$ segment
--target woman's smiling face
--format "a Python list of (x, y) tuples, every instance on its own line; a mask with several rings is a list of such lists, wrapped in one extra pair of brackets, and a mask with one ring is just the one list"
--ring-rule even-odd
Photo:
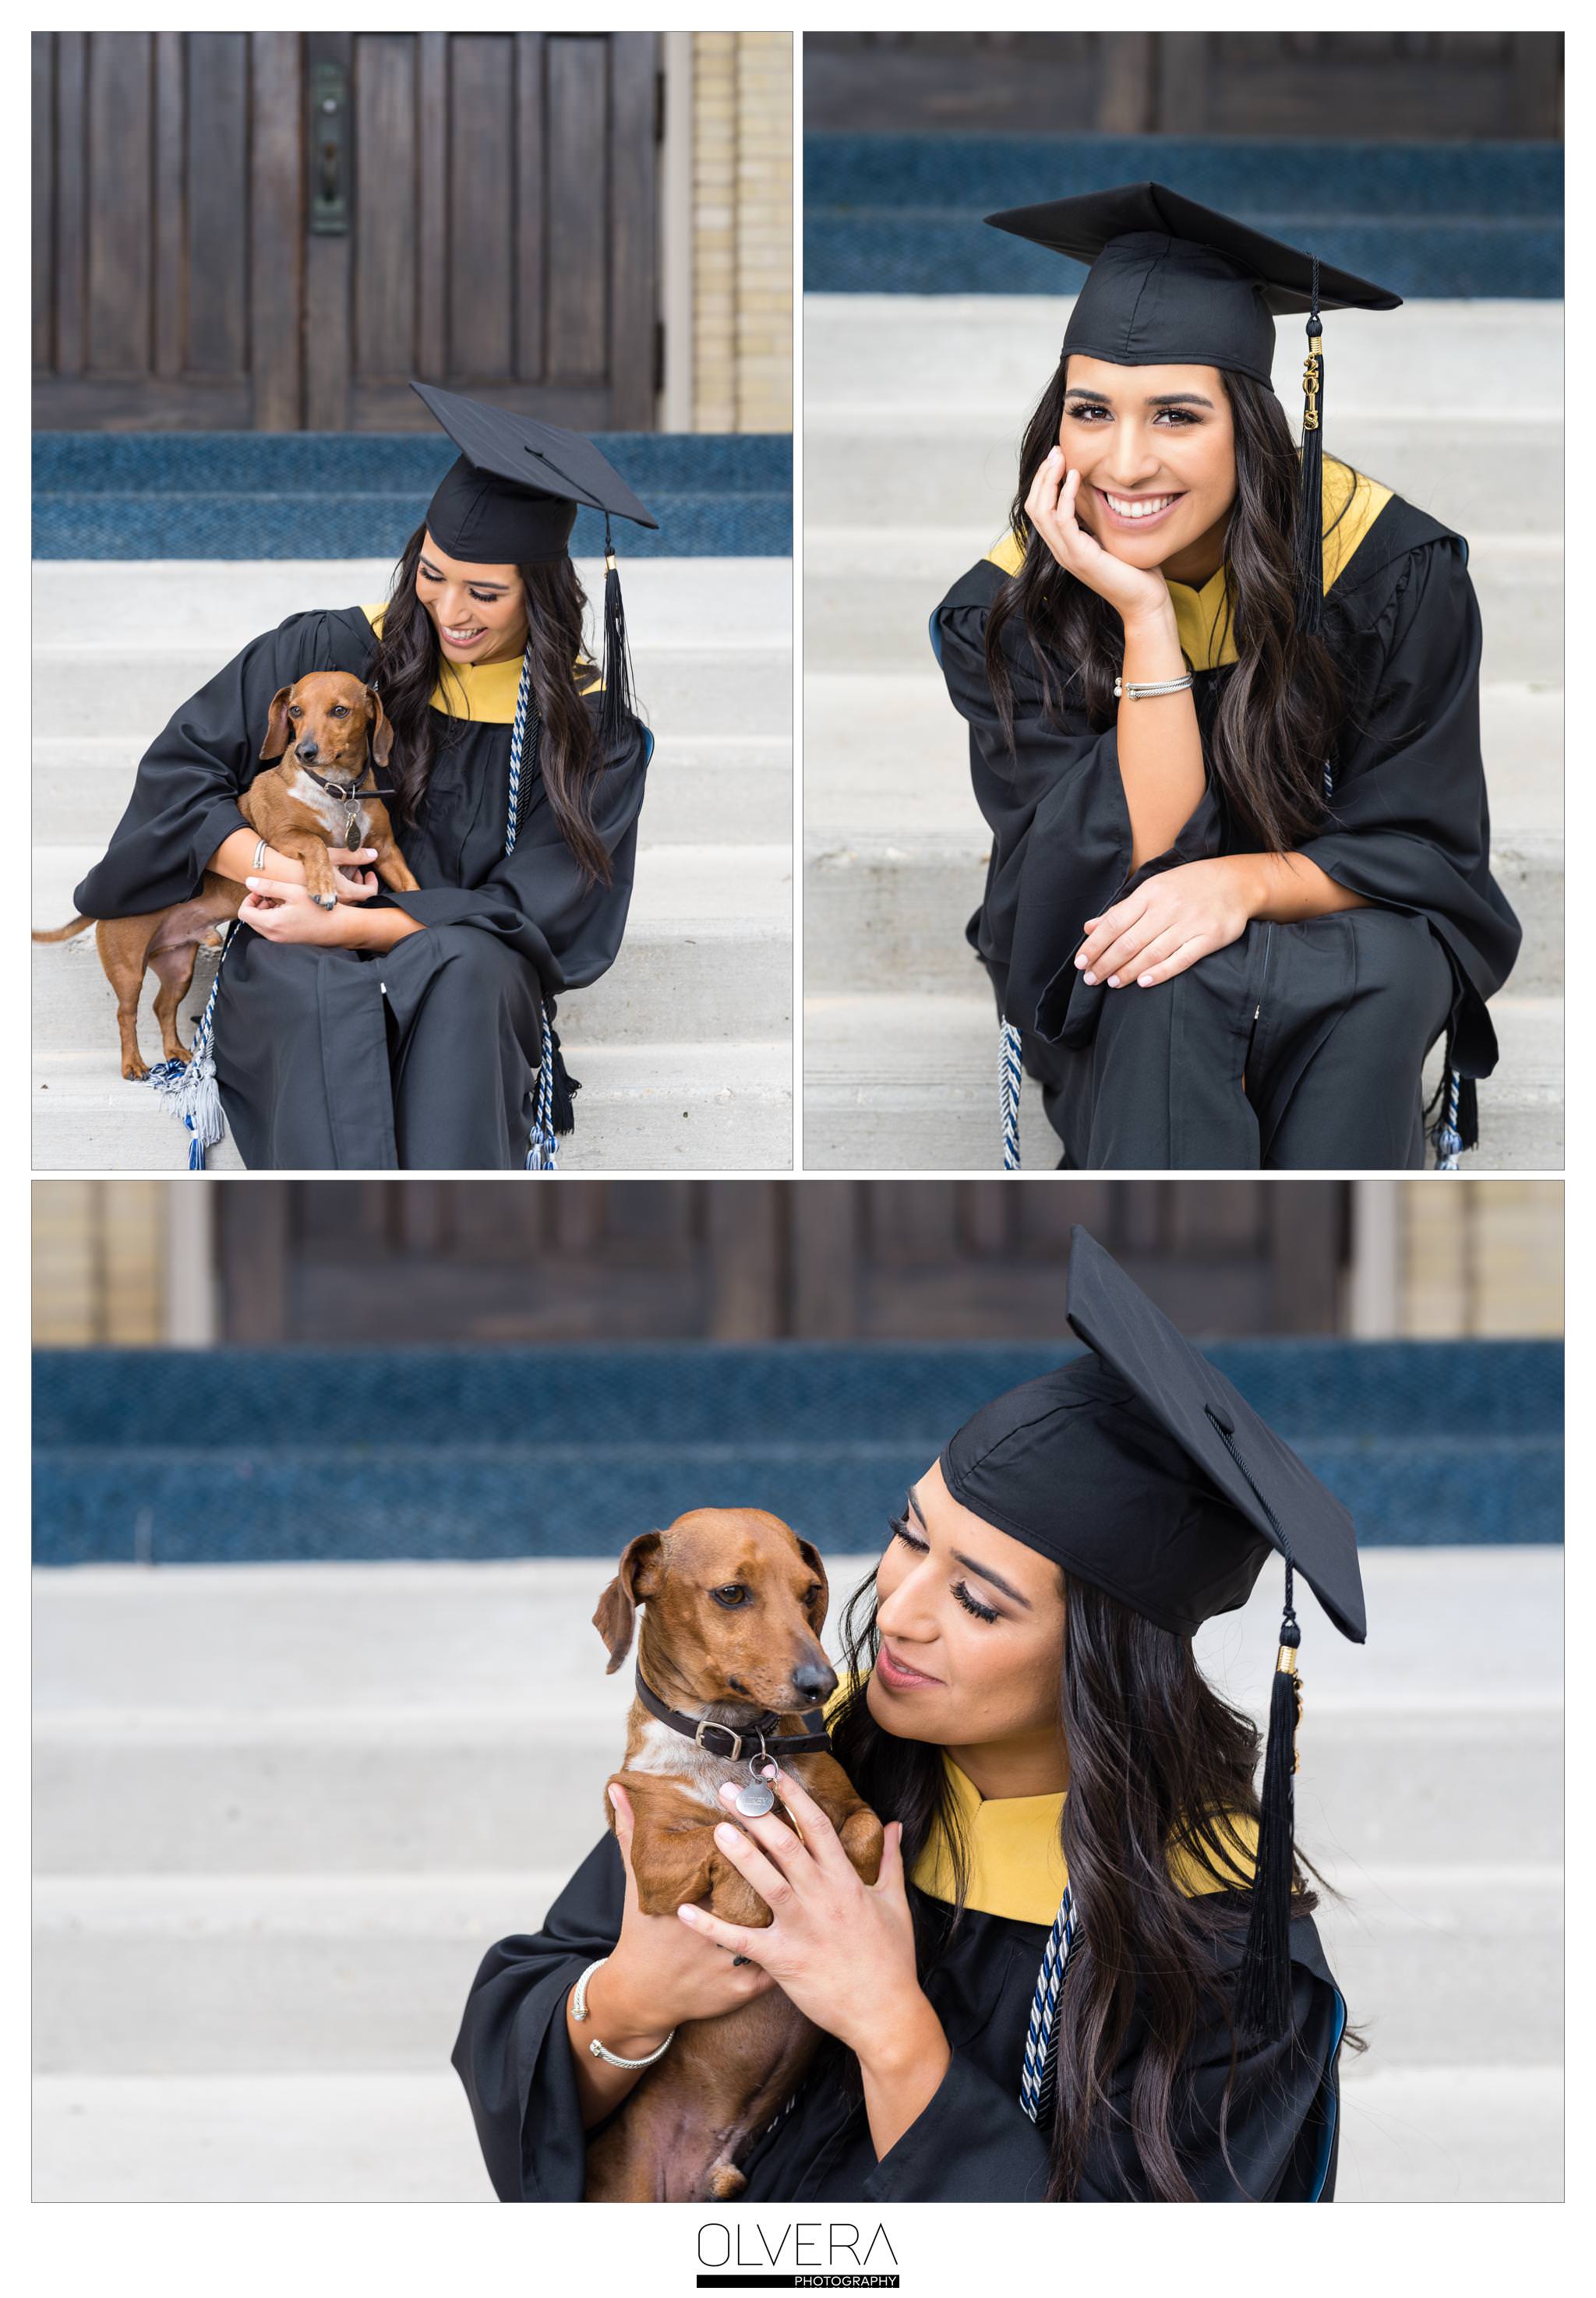
[(434, 549), (430, 533), (425, 534), (415, 576), (418, 599), (434, 624), (445, 658), (455, 663), (486, 663), (518, 657), (525, 645), (526, 623), (522, 577), (517, 566), (455, 561)]
[[(1204, 580), (1197, 566), (1222, 559), (1224, 532), (1236, 492), (1234, 426), (1229, 400), (1218, 369), (1199, 366), (1124, 367), (1082, 355), (1071, 356), (1058, 440), (1067, 465), (1082, 474), (1076, 516), (1105, 550), (1126, 563), (1149, 569), (1162, 567), (1177, 580)], [(1179, 569), (1182, 559), (1195, 570), (1189, 575)]]
[(977, 1517), (949, 1494), (937, 1462), (915, 1484), (876, 1574), (877, 1624), (881, 1649), (867, 1686), (867, 1703), (875, 1720), (894, 1735), (954, 1748), (988, 1742), (1018, 1742), (1055, 1732), (1065, 1614), (1061, 1570), (1048, 1558)]

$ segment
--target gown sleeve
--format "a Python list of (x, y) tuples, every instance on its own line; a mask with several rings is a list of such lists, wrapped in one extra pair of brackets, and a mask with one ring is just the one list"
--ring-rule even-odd
[(1367, 604), (1366, 638), (1371, 654), (1336, 764), (1328, 825), (1299, 849), (1339, 883), (1371, 901), (1426, 916), (1447, 948), (1459, 982), (1462, 1021), (1470, 1024), (1459, 1062), (1471, 1074), (1487, 1074), (1494, 1054), (1483, 1004), (1503, 982), (1517, 954), (1522, 928), (1490, 874), (1488, 812), (1479, 730), (1478, 683), (1482, 636), (1480, 614), (1461, 537), (1448, 534), (1406, 553)]
[(73, 897), (79, 913), (98, 919), (138, 915), (190, 898), (199, 891), (209, 859), (231, 831), (247, 827), (237, 803), (260, 768), (259, 749), (266, 732), (271, 699), (278, 689), (318, 668), (343, 667), (348, 647), (328, 625), (343, 618), (312, 609), (289, 617), (251, 642), (175, 712), (139, 763), (132, 793), (103, 859), (88, 872)]
[[(1071, 690), (1056, 715), (1045, 712), (1041, 681), (1027, 641), (1012, 619), (1002, 634), (1015, 706), (1012, 751), (993, 704), (984, 657), (987, 615), (1003, 579), (1000, 569), (984, 561), (956, 583), (931, 617), (931, 641), (954, 707), (968, 723), (973, 792), (994, 836), (985, 895), (970, 935), (991, 971), (1004, 1013), (1023, 1029), (1036, 1029), (1042, 994), (1070, 963), (1085, 934), (1085, 921), (1104, 911), (1132, 882), (1133, 835), (1118, 761), (1117, 729), (1093, 730)], [(1145, 864), (1137, 877), (1220, 849), (1218, 811), (1206, 793), (1170, 851)], [(1059, 1034), (1049, 1021), (1042, 1034)]]
[(620, 1933), (624, 1903), (624, 1875), (615, 1838), (608, 1833), (583, 1861), (535, 1934), (509, 1937), (489, 1950), (473, 1982), (451, 2059), (467, 2093), (490, 2178), (500, 2201), (582, 2201), (584, 2195), (586, 2134), (565, 2023), (566, 1999), (585, 1965), (613, 1950)]
[[(1316, 2199), (1315, 2165), (1323, 2182), (1325, 2094), (1341, 2034), (1340, 1997), (1315, 1970), (1294, 1963), (1294, 2024), (1286, 2036), (1237, 2057), (1229, 2109), (1221, 2127), (1222, 2098), (1231, 2065), (1229, 2029), (1218, 2019), (1188, 2061), (1189, 2087), (1175, 2125), (1176, 2145), (1196, 2199), (1206, 2202)], [(1017, 2095), (1018, 2079), (1003, 2084), (955, 2048), (941, 2085), (922, 2113), (864, 2179), (864, 2198), (873, 2201), (1042, 2201), (1050, 2168), (1050, 2139), (1030, 2120)], [(1087, 2203), (1145, 2199), (1148, 2195), (1130, 2137), (1130, 2099), (1140, 2054), (1139, 2025), (1110, 2086), (1109, 2125), (1095, 2134), (1076, 2200)]]
[(541, 775), (534, 775), (513, 853), (500, 857), (475, 887), (431, 887), (395, 897), (406, 913), (425, 925), (467, 924), (500, 936), (536, 966), (547, 992), (576, 988), (594, 980), (613, 963), (621, 945), (633, 888), (638, 827), (653, 736), (634, 718), (624, 746), (611, 756), (594, 785), (594, 825), (609, 857), (612, 875), (608, 886), (587, 878), (563, 838)]

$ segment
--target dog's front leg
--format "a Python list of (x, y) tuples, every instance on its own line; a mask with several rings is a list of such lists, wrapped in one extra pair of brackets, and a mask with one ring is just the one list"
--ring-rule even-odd
[(385, 841), (376, 837), (375, 869), (380, 881), (392, 891), (418, 890), (418, 880), (415, 878), (398, 847), (390, 836)]

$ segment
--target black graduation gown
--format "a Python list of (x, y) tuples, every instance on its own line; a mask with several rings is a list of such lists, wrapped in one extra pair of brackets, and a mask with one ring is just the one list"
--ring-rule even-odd
[[(532, 1074), (541, 1056), (540, 998), (592, 981), (615, 960), (625, 925), (650, 737), (637, 721), (596, 785), (596, 818), (614, 872), (608, 887), (587, 882), (557, 827), (540, 773), (524, 771), (518, 837), (513, 855), (504, 856), (511, 726), (472, 718), (441, 742), (415, 824), (394, 823), (397, 839), (421, 888), (400, 905), (428, 929), (381, 953), (272, 944), (245, 926), (235, 927), (217, 998), (214, 1052), (222, 1106), (246, 1167), (269, 1169), (521, 1168), (533, 1115)], [(298, 613), (250, 643), (177, 712), (141, 760), (132, 796), (106, 854), (75, 892), (79, 912), (97, 918), (138, 914), (192, 897), (216, 847), (244, 822), (236, 799), (264, 765), (258, 756), (273, 693), (315, 670), (370, 674), (377, 641), (364, 611), (356, 608)]]
[[(1047, 2142), (1020, 2105), (1019, 2085), (1026, 2027), (1048, 1926), (968, 1912), (958, 1935), (924, 1982), (953, 2052), (937, 2094), (884, 2158), (877, 2160), (859, 2092), (857, 2062), (830, 2039), (790, 2107), (751, 2143), (741, 2159), (748, 2202), (1013, 2202), (1042, 2199), (1048, 2172)], [(452, 2060), (467, 2094), (490, 2178), (500, 2201), (580, 2201), (583, 2195), (585, 2138), (565, 2022), (566, 1997), (584, 1966), (616, 1946), (624, 1908), (624, 1871), (615, 1838), (607, 1833), (583, 1862), (535, 1934), (503, 1939), (486, 1955), (467, 2000)], [(1241, 2187), (1224, 2165), (1217, 2110), (1231, 2057), (1224, 2025), (1200, 2037), (1193, 2053), (1194, 2106), (1179, 2135), (1187, 2176), (1203, 2201), (1332, 2199), (1340, 2123), (1337, 2054), (1346, 2012), (1308, 1915), (1291, 1926), (1295, 2030), (1279, 2044), (1242, 2058), (1227, 2135)], [(1079, 2200), (1143, 2200), (1145, 2188), (1127, 2129), (1115, 2127), (1096, 2137)], [(1140, 2013), (1133, 2020), (1111, 2087), (1126, 2112), (1141, 2045)], [(939, 1938), (950, 1911), (910, 1882), (917, 1929)]]
[[(1087, 985), (1072, 965), (1085, 925), (1144, 878), (1187, 861), (1248, 847), (1227, 821), (1211, 784), (1170, 849), (1130, 874), (1131, 831), (1118, 767), (1116, 727), (1094, 728), (1079, 707), (1066, 707), (1062, 726), (1044, 716), (1035, 659), (1015, 619), (1004, 631), (1015, 699), (1015, 756), (1009, 753), (992, 702), (983, 659), (986, 616), (1006, 576), (990, 559), (966, 572), (931, 616), (931, 637), (953, 702), (969, 725), (973, 790), (994, 835), (984, 897), (966, 935), (988, 969), (1001, 1012), (1021, 1029), (1023, 1054), (1072, 1166), (1422, 1165), (1419, 1074), (1426, 1050), (1445, 1028), (1460, 1073), (1488, 1076), (1497, 1054), (1485, 1002), (1502, 984), (1517, 953), (1521, 928), (1489, 871), (1489, 822), (1477, 725), (1481, 623), (1462, 538), (1393, 494), (1381, 508), (1327, 597), (1327, 632), (1345, 677), (1350, 707), (1332, 755), (1333, 792), (1324, 828), (1300, 848), (1339, 883), (1379, 906), (1294, 925), (1253, 922), (1238, 941), (1154, 989)], [(1228, 665), (1195, 671), (1193, 696), (1206, 753)]]

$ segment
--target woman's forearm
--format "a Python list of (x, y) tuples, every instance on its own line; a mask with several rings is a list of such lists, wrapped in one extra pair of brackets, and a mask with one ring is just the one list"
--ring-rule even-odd
[(229, 833), (206, 864), (207, 870), (242, 884), (252, 875), (268, 876), (300, 884), (304, 883), (304, 864), (268, 846), (261, 864), (258, 869), (254, 857), (260, 839), (254, 830), (242, 828)]
[(924, 2111), (940, 2086), (951, 2059), (951, 2050), (935, 2009), (922, 1994), (902, 2014), (883, 2016), (880, 2030), (858, 2054), (872, 2142), (878, 2160), (882, 2160)]
[(1257, 854), (1227, 856), (1244, 872), (1248, 914), (1257, 920), (1278, 922), (1299, 922), (1367, 905), (1366, 898), (1341, 885), (1302, 854)]
[(410, 935), (426, 930), (423, 924), (399, 908), (390, 907), (363, 909), (350, 904), (340, 906), (346, 923), (348, 946), (379, 952), (385, 952)]
[[(1201, 739), (1191, 689), (1167, 695), (1120, 701), (1117, 723), (1119, 766), (1132, 831), (1131, 871), (1169, 849), (1203, 797), (1206, 781)], [(1163, 614), (1124, 624), (1123, 682), (1156, 683), (1184, 675), (1186, 669), (1172, 606)]]
[(591, 1975), (586, 1992), (587, 2021), (579, 2023), (571, 2013), (575, 1986), (566, 1998), (565, 2014), (584, 2129), (590, 2129), (615, 2109), (635, 2085), (642, 2070), (616, 2068), (592, 2055), (587, 2046), (595, 2036), (621, 2057), (645, 2057), (659, 2047), (669, 2029), (651, 2030), (642, 2023), (643, 2015), (631, 2002), (622, 1980), (608, 1963)]

